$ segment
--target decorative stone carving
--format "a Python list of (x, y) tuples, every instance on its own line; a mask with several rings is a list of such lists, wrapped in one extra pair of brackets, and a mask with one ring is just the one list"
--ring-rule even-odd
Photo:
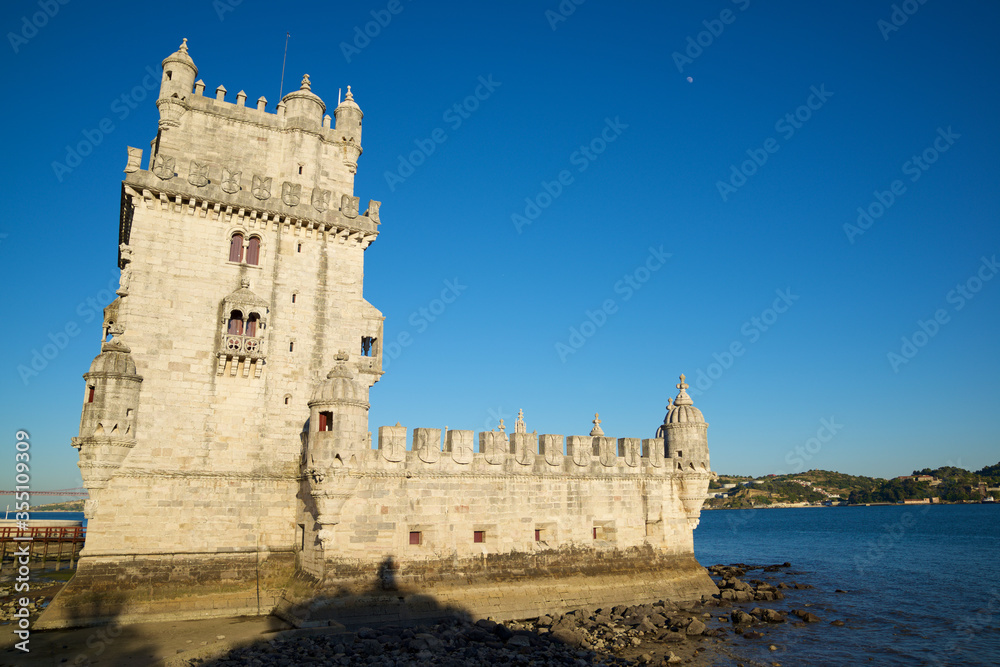
[(344, 194), (341, 200), (341, 210), (344, 216), (350, 218), (356, 218), (359, 213), (360, 198)]
[(224, 192), (231, 194), (235, 193), (241, 189), (240, 182), (242, 172), (239, 170), (228, 168), (223, 168), (222, 173), (222, 182), (221, 187)]
[(601, 422), (598, 413), (595, 413), (595, 418), (592, 422), (594, 425), (590, 433), (591, 436), (603, 436), (604, 433), (600, 426)]
[(454, 461), (460, 464), (468, 464), (472, 462), (473, 458), (473, 432), (461, 430), (448, 430), (446, 436), (445, 451), (450, 452)]
[(316, 210), (322, 213), (329, 209), (332, 199), (332, 191), (318, 188), (313, 188), (311, 195), (311, 204)]
[(588, 466), (591, 460), (593, 444), (593, 438), (585, 436), (568, 436), (566, 442), (566, 448), (567, 456), (570, 456), (575, 464), (579, 466)]
[(281, 198), (284, 203), (289, 206), (295, 206), (299, 204), (301, 197), (301, 185), (285, 181), (282, 184), (282, 189)]
[(263, 177), (254, 173), (252, 180), (252, 186), (251, 191), (254, 197), (262, 201), (270, 198), (270, 191), (272, 179), (271, 177)]
[(143, 153), (142, 149), (131, 147), (127, 147), (128, 157), (126, 166), (124, 170), (125, 173), (132, 173), (138, 171), (141, 167), (141, 161)]
[(618, 457), (623, 459), (627, 466), (632, 467), (636, 467), (639, 465), (641, 456), (640, 444), (640, 440), (635, 438), (620, 438), (618, 441)]
[(381, 201), (371, 200), (369, 202), (368, 208), (365, 214), (371, 221), (377, 224), (380, 223), (379, 212)]
[(615, 446), (615, 440), (612, 438), (597, 436), (594, 439), (594, 448), (602, 465), (606, 467), (612, 467), (616, 465), (617, 461), (617, 454)]
[(551, 434), (542, 434), (540, 437), (539, 448), (539, 452), (544, 455), (547, 464), (557, 466), (561, 464), (563, 456), (563, 436)]
[(176, 175), (175, 170), (176, 162), (175, 158), (161, 153), (155, 157), (152, 172), (158, 177), (163, 180), (168, 180), (172, 178)]
[(209, 163), (201, 162), (191, 160), (188, 179), (189, 183), (197, 187), (203, 187), (209, 183), (208, 173), (209, 167)]
[(519, 432), (510, 435), (510, 450), (518, 464), (527, 465), (533, 462), (534, 458), (534, 452), (537, 451), (537, 435)]
[(479, 451), (484, 454), (486, 461), (492, 465), (498, 465), (503, 463), (507, 448), (507, 440), (502, 431), (487, 431), (479, 433)]
[(642, 457), (647, 458), (650, 465), (657, 468), (663, 467), (665, 458), (664, 456), (665, 448), (664, 438), (654, 438), (652, 439), (642, 439)]
[(441, 430), (428, 428), (415, 428), (413, 438), (414, 443), (413, 447), (421, 461), (428, 463), (436, 463), (440, 459), (441, 451)]
[(526, 426), (523, 417), (523, 409), (519, 409), (519, 412), (515, 424), (515, 433), (526, 433)]
[(391, 462), (399, 462), (405, 460), (406, 442), (406, 427), (398, 426), (381, 426), (378, 431), (379, 439), (378, 448), (384, 459)]

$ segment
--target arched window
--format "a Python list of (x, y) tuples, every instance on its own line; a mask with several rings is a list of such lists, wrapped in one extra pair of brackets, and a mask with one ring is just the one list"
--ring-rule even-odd
[(241, 262), (243, 258), (243, 244), (244, 238), (241, 233), (235, 233), (231, 238), (229, 261), (234, 262)]
[(232, 310), (228, 324), (227, 333), (231, 335), (243, 335), (243, 315), (241, 311), (237, 310)]
[(249, 239), (246, 257), (247, 264), (255, 266), (259, 264), (259, 258), (261, 241), (259, 237), (255, 236), (251, 236)]
[(257, 335), (257, 329), (258, 323), (260, 316), (256, 313), (251, 313), (248, 318), (246, 325), (246, 335), (249, 337), (253, 337)]

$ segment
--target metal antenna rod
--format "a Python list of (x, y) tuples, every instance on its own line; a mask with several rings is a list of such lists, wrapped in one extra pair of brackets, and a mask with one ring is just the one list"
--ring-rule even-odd
[(283, 90), (283, 81), (285, 70), (285, 66), (287, 59), (287, 50), (290, 33), (286, 31), (286, 42), (284, 52), (283, 62), (282, 66), (281, 79), (279, 90), (278, 103), (280, 103), (282, 98)]

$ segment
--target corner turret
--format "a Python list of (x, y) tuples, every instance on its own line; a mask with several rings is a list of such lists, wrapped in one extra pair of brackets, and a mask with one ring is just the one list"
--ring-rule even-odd
[(193, 60), (188, 54), (187, 39), (184, 38), (178, 50), (162, 61), (163, 72), (159, 97), (164, 98), (176, 97), (183, 99), (192, 93), (198, 70)]
[(361, 141), (363, 113), (355, 101), (349, 85), (344, 100), (340, 102), (334, 112), (336, 118), (335, 129), (335, 138), (342, 142), (344, 154), (344, 163), (353, 175), (356, 171), (358, 158), (362, 152)]
[(666, 457), (673, 469), (679, 471), (710, 471), (707, 439), (707, 424), (700, 410), (693, 405), (693, 401), (686, 391), (689, 386), (685, 381), (683, 373), (676, 387), (679, 391), (677, 397), (667, 404), (668, 410), (663, 423), (657, 432), (657, 437), (666, 438)]
[(318, 127), (322, 124), (326, 106), (320, 97), (311, 92), (311, 84), (309, 74), (304, 74), (300, 89), (284, 96), (280, 102), (285, 105), (285, 117), (287, 121), (304, 126), (313, 126)]

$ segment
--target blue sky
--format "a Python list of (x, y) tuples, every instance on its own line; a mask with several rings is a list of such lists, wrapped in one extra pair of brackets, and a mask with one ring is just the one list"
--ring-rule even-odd
[[(386, 315), (387, 373), (371, 392), (370, 423), (483, 430), (524, 410), (529, 430), (570, 435), (588, 432), (595, 410), (609, 436), (652, 437), (682, 371), (708, 421), (713, 469), (753, 475), (818, 468), (885, 477), (947, 464), (975, 469), (1000, 460), (998, 326), (1000, 322), (998, 145), (1000, 7), (993, 2), (900, 3), (849, 0), (841, 3), (758, 2), (634, 3), (585, 2), (439, 3), (399, 0), (337, 4), (221, 0), (170, 4), (14, 1), (2, 8), (3, 48), (6, 209), (0, 228), (7, 324), (1, 331), (0, 431), (11, 444), (18, 428), (31, 432), (35, 489), (79, 486), (71, 440), (78, 426), (85, 372), (99, 345), (99, 309), (114, 287), (119, 193), (127, 146), (148, 147), (158, 120), (149, 75), (185, 36), (208, 92), (220, 85), (277, 101), (286, 31), (291, 33), (283, 91), (289, 92), (306, 72), (330, 108), (348, 84), (366, 117), (355, 195), (383, 201), (381, 235), (366, 253), (366, 298)], [(35, 354), (51, 344), (41, 369), (26, 375)], [(67, 147), (82, 144), (89, 155), (67, 160)], [(0, 477), (12, 485), (13, 452)]]

